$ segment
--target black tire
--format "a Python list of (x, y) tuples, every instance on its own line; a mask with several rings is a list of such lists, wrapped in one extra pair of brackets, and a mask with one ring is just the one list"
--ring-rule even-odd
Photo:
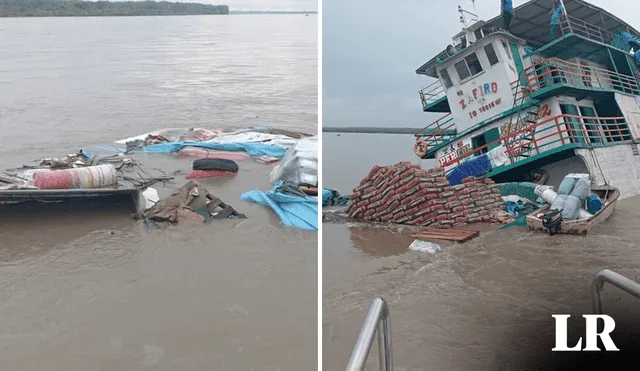
[(227, 171), (237, 173), (239, 168), (236, 162), (232, 160), (224, 159), (204, 158), (206, 159), (198, 159), (194, 161), (192, 166), (193, 170), (216, 170)]

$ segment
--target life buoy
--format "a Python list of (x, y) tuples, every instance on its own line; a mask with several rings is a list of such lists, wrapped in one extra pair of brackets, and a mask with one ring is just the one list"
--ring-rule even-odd
[(425, 138), (419, 138), (414, 145), (414, 151), (417, 156), (421, 158), (427, 154), (428, 150), (428, 146), (427, 142)]

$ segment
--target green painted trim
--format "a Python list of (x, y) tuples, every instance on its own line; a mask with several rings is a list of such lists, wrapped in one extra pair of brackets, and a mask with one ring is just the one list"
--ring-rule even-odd
[[(429, 109), (439, 104), (443, 103), (443, 101), (447, 101), (447, 100), (447, 96), (445, 95), (446, 96), (442, 97), (435, 101), (424, 106), (423, 107), (423, 111), (425, 112), (429, 111)], [(448, 106), (448, 102), (447, 102), (447, 106)]]
[(624, 51), (612, 45), (603, 43), (595, 40), (589, 39), (573, 33), (568, 33), (551, 42), (544, 45), (537, 49), (536, 49), (529, 53), (524, 55), (523, 58), (531, 57), (536, 54), (539, 54), (549, 49), (556, 44), (569, 38), (574, 37), (579, 38), (585, 42), (595, 44), (606, 48), (610, 51), (613, 50), (621, 53), (625, 55), (628, 54)]
[(620, 145), (633, 143), (633, 141), (620, 141), (618, 142), (594, 143), (578, 142), (570, 143), (544, 151), (542, 153), (533, 155), (529, 157), (511, 164), (501, 166), (492, 170), (486, 174), (487, 177), (491, 177), (499, 174), (519, 167), (548, 156), (570, 149), (583, 148), (591, 148), (596, 147), (601, 148), (608, 147), (612, 147)]
[(540, 90), (534, 92), (529, 95), (533, 97), (536, 97), (547, 94), (551, 91), (562, 88), (566, 88), (584, 91), (586, 92), (593, 91), (591, 92), (612, 93), (625, 93), (621, 91), (616, 89), (609, 89), (593, 87), (587, 88), (586, 86), (582, 86), (574, 85), (566, 83), (559, 83), (557, 84), (553, 84), (546, 87)]
[(513, 59), (517, 72), (520, 81), (520, 85), (525, 86), (527, 85), (527, 81), (522, 58), (521, 57), (520, 52), (516, 43), (510, 42), (509, 44)]
[(539, 54), (543, 52), (558, 43), (572, 36), (577, 36), (575, 35), (570, 33), (565, 35), (564, 35), (548, 43), (537, 49), (536, 49), (529, 53), (524, 55), (523, 57), (525, 58), (530, 57), (535, 54)]
[(551, 155), (570, 149), (578, 147), (577, 143), (570, 143), (551, 149), (547, 150), (539, 154), (534, 155), (527, 158), (508, 165), (504, 165), (499, 167), (492, 170), (486, 174), (487, 177), (491, 177), (496, 175), (525, 165), (532, 162)]
[(631, 76), (635, 78), (636, 78), (635, 69), (632, 64), (630, 56), (625, 56), (625, 58), (627, 62), (627, 64), (631, 72)]
[(492, 123), (505, 117), (513, 114), (527, 109), (535, 104), (540, 103), (538, 100), (534, 99), (531, 101), (504, 111), (501, 113), (486, 120), (480, 122), (467, 129), (460, 133), (455, 137), (446, 142), (444, 142), (428, 150), (425, 156), (429, 156), (433, 154), (438, 150), (444, 147), (450, 143), (458, 140), (463, 137), (473, 133), (478, 130)]
[(611, 62), (616, 73), (619, 73), (614, 59), (610, 49), (608, 49), (608, 54)]
[(566, 83), (561, 83), (557, 84), (553, 84), (530, 94), (531, 101), (505, 111), (500, 114), (479, 123), (459, 133), (457, 136), (430, 149), (425, 156), (429, 156), (435, 154), (435, 152), (449, 144), (458, 140), (496, 121), (505, 117), (525, 110), (533, 105), (541, 102), (537, 97), (548, 94), (548, 93), (557, 89), (566, 88), (578, 90), (585, 92), (594, 91), (592, 92), (609, 93), (620, 93), (621, 91), (614, 89), (608, 89), (592, 87), (588, 88), (583, 86), (579, 86)]

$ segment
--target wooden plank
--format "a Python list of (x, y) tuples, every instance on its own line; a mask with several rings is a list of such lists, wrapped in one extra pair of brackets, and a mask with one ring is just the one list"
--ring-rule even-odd
[(415, 238), (423, 240), (435, 239), (440, 240), (444, 240), (457, 242), (461, 243), (466, 242), (478, 236), (474, 235), (462, 236), (458, 236), (435, 235), (422, 234), (420, 235), (414, 236)]
[(440, 230), (436, 229), (428, 229), (412, 235), (412, 237), (420, 239), (438, 239), (442, 240), (455, 241), (461, 243), (465, 242), (479, 236), (480, 232), (476, 231), (456, 229), (444, 229)]

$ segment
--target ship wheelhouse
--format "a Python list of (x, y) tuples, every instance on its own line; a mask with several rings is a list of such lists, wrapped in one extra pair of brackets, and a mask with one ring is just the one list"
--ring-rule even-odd
[(633, 48), (640, 49), (639, 32), (608, 12), (581, 0), (564, 0), (566, 12), (558, 26), (551, 32), (550, 17), (553, 0), (532, 0), (516, 8), (509, 30), (502, 30), (502, 16), (486, 22), (475, 19), (467, 21), (463, 30), (445, 50), (417, 69), (417, 73), (437, 80), (419, 92), (423, 111), (441, 116), (416, 134), (416, 154), (424, 159), (434, 159), (445, 168), (450, 169), (466, 159), (485, 153), (497, 147), (502, 147), (508, 160), (504, 165), (492, 169), (488, 175), (499, 181), (520, 180), (524, 167), (576, 166), (576, 159), (584, 169), (594, 166), (587, 151), (624, 144), (632, 144), (631, 155), (638, 156), (638, 150), (635, 143), (640, 136), (640, 87), (638, 81), (640, 75)]

